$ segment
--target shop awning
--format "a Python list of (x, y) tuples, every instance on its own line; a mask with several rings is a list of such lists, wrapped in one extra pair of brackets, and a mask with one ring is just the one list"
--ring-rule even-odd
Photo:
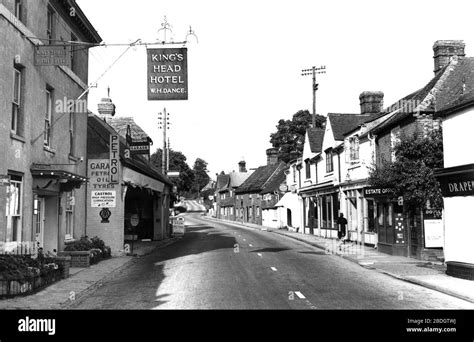
[(133, 186), (137, 186), (159, 192), (163, 192), (164, 188), (164, 183), (163, 183), (148, 176), (140, 173), (124, 166), (123, 169), (123, 182), (130, 184)]

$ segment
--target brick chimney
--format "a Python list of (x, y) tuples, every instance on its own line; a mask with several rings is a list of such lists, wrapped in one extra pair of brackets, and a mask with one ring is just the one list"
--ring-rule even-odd
[(384, 93), (380, 91), (364, 91), (359, 95), (360, 102), (361, 114), (367, 114), (378, 113), (383, 110), (383, 101)]
[(433, 54), (434, 62), (434, 71), (435, 75), (444, 67), (449, 64), (451, 57), (456, 56), (460, 57), (464, 57), (465, 53), (464, 49), (466, 44), (461, 40), (439, 40), (434, 43), (433, 48), (434, 56)]
[(270, 148), (266, 150), (267, 158), (267, 165), (271, 165), (279, 163), (278, 162), (278, 148)]
[(246, 162), (243, 160), (238, 163), (239, 167), (239, 171), (240, 173), (244, 173), (247, 172), (246, 167)]

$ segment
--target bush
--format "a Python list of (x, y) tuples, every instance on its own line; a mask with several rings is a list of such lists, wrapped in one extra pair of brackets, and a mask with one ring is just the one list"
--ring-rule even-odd
[(99, 261), (111, 257), (111, 250), (109, 246), (106, 246), (104, 241), (97, 236), (90, 239), (86, 236), (83, 236), (77, 241), (70, 243), (65, 247), (64, 251), (90, 251), (91, 257), (90, 255), (90, 260), (91, 264), (97, 263)]
[(42, 253), (38, 253), (38, 256), (35, 260), (28, 255), (0, 255), (0, 279), (5, 280), (14, 280), (22, 282), (31, 280), (35, 275), (45, 276), (62, 267), (58, 264), (57, 264), (54, 258), (48, 257), (44, 257)]

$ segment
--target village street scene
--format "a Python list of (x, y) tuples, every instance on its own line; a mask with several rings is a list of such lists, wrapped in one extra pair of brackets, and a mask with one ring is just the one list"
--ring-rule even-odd
[[(334, 4), (299, 0), (292, 4), (260, 2), (222, 3), (211, 1), (178, 3), (75, 0), (0, 0), (0, 311), (15, 322), (0, 330), (0, 338), (60, 334), (61, 321), (32, 314), (37, 310), (73, 313), (138, 310), (297, 310), (319, 315), (336, 310), (348, 321), (352, 310), (362, 310), (361, 315), (376, 311), (380, 323), (384, 314), (401, 314), (385, 332), (408, 339), (474, 337), (470, 323), (474, 306), (474, 222), (470, 214), (474, 207), (474, 161), (471, 136), (474, 123), (474, 42), (463, 0), (446, 9), (419, 1), (408, 14), (393, 2), (381, 7), (371, 0), (356, 4), (344, 2), (343, 10)], [(396, 29), (403, 14), (406, 27)], [(344, 27), (330, 27), (337, 20)]]

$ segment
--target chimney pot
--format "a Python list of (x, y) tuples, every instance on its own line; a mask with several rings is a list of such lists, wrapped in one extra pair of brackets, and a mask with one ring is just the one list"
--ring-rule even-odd
[(239, 171), (240, 173), (244, 173), (247, 172), (246, 167), (246, 162), (243, 160), (238, 163), (239, 167)]

